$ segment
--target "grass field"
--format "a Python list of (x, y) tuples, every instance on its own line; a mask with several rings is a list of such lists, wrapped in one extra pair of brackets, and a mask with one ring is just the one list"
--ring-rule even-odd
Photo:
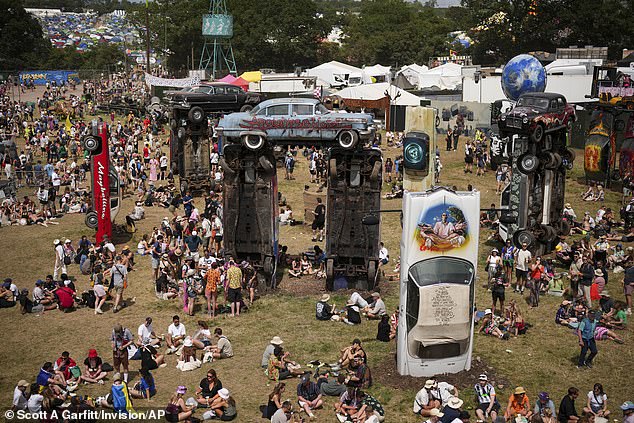
[[(394, 374), (394, 343), (387, 344), (375, 341), (376, 322), (364, 322), (356, 328), (332, 322), (317, 322), (314, 317), (314, 305), (319, 293), (316, 288), (311, 295), (290, 294), (289, 284), (310, 284), (303, 280), (289, 280), (284, 278), (280, 293), (266, 294), (245, 314), (237, 318), (217, 317), (209, 326), (221, 326), (234, 345), (235, 357), (206, 365), (196, 371), (183, 373), (175, 368), (176, 356), (167, 356), (168, 367), (154, 372), (159, 394), (149, 402), (137, 400), (135, 406), (163, 408), (177, 385), (186, 385), (192, 393), (209, 366), (215, 368), (221, 380), (237, 401), (239, 422), (260, 422), (258, 405), (266, 403), (268, 393), (272, 390), (260, 368), (261, 353), (274, 335), (281, 336), (293, 358), (304, 365), (314, 359), (330, 362), (336, 360), (338, 351), (357, 337), (363, 340), (376, 383), (369, 391), (384, 404), (389, 422), (420, 422), (411, 412), (414, 395), (424, 382), (395, 377), (381, 377), (380, 372)], [(593, 370), (577, 370), (574, 365), (578, 350), (576, 337), (567, 329), (555, 326), (554, 317), (560, 298), (544, 297), (538, 309), (522, 307), (527, 321), (533, 325), (527, 335), (506, 342), (475, 334), (474, 359), (494, 377), (504, 406), (513, 386), (524, 385), (532, 402), (538, 391), (547, 390), (557, 405), (568, 386), (577, 386), (582, 392), (576, 408), (581, 409), (586, 393), (596, 381), (603, 383), (609, 398), (610, 407), (618, 417), (617, 404), (634, 399), (634, 390), (630, 374), (634, 357), (631, 327), (624, 331), (625, 346), (603, 341), (599, 343), (599, 353)], [(165, 333), (173, 315), (179, 313), (190, 334), (203, 313), (199, 311), (195, 317), (186, 317), (177, 302), (164, 302), (156, 299), (150, 273), (149, 259), (137, 258), (137, 270), (130, 275), (126, 296), (131, 305), (117, 314), (109, 312), (96, 317), (90, 309), (80, 309), (67, 315), (54, 311), (39, 315), (22, 316), (17, 308), (0, 310), (0, 317), (7, 332), (0, 347), (0, 375), (1, 407), (9, 407), (14, 386), (20, 378), (33, 381), (42, 362), (55, 360), (63, 350), (68, 350), (78, 362), (83, 361), (89, 348), (96, 348), (105, 361), (112, 362), (109, 339), (112, 326), (119, 322), (135, 332), (146, 316), (153, 316), (155, 331)], [(82, 235), (94, 235), (83, 223), (83, 215), (69, 215), (60, 219), (60, 225), (0, 228), (0, 276), (13, 278), (18, 287), (32, 288), (35, 280), (53, 272), (53, 238), (70, 238), (75, 242)], [(493, 172), (479, 178), (462, 172), (462, 152), (443, 153), (442, 184), (465, 189), (469, 182), (482, 192), (482, 207), (498, 202)], [(308, 180), (307, 162), (298, 159), (294, 181), (285, 181), (279, 171), (279, 186), (297, 214), (302, 208), (301, 189)], [(582, 162), (578, 159), (567, 183), (567, 201), (571, 202), (579, 216), (586, 209), (594, 214), (598, 205), (580, 202)], [(286, 226), (281, 229), (281, 243), (289, 246), (291, 254), (312, 247), (309, 227)], [(392, 258), (397, 258), (401, 233), (397, 214), (383, 215), (382, 236)], [(119, 248), (126, 243), (134, 250), (139, 239), (168, 214), (163, 208), (149, 208), (132, 239), (117, 242)], [(398, 302), (398, 282), (382, 281), (381, 286), (389, 310), (394, 310)], [(455, 379), (467, 406), (473, 406), (472, 375), (464, 375)], [(491, 232), (483, 230), (481, 234), (479, 272), (483, 275), (483, 262), (493, 245), (486, 240)], [(103, 386), (82, 386), (77, 393), (97, 396), (108, 393), (109, 381)], [(477, 288), (478, 309), (490, 308), (490, 296), (482, 286), (482, 277)], [(68, 272), (77, 278), (76, 284), (79, 290), (89, 289), (88, 279), (73, 264)], [(328, 398), (325, 409), (316, 414), (320, 422), (336, 421), (331, 410), (334, 399)], [(616, 298), (622, 299), (619, 276), (610, 274), (608, 289)], [(617, 211), (621, 194), (611, 191), (606, 194), (606, 203)], [(400, 208), (400, 200), (383, 200), (382, 209)], [(139, 362), (131, 362), (131, 381), (138, 381)], [(296, 382), (289, 380), (286, 394), (294, 401)], [(124, 202), (122, 216), (133, 208), (133, 201), (128, 197)], [(344, 304), (346, 294), (334, 294), (337, 305)], [(385, 156), (395, 157), (398, 149), (386, 149)], [(519, 295), (507, 292), (507, 298), (520, 299)]]

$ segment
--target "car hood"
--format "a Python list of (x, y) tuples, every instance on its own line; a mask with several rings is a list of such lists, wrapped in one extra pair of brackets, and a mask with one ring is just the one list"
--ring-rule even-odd
[(541, 114), (545, 113), (545, 111), (537, 108), (524, 106), (517, 106), (506, 114), (506, 116), (521, 117), (532, 117)]

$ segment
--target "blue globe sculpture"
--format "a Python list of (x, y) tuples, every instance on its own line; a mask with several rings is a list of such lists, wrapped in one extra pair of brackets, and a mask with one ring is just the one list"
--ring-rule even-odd
[(546, 87), (547, 77), (546, 70), (536, 58), (527, 54), (521, 54), (509, 60), (502, 71), (501, 86), (504, 93), (509, 100), (517, 101), (521, 94), (532, 92), (544, 92)]

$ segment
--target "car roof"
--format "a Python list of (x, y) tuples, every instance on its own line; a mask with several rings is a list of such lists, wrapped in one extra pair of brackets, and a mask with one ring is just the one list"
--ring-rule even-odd
[(538, 97), (550, 99), (563, 97), (563, 95), (558, 93), (542, 92), (544, 93), (537, 92), (533, 92), (535, 93), (525, 93), (520, 96), (520, 98), (525, 97)]
[(262, 108), (267, 107), (272, 105), (285, 104), (319, 104), (320, 102), (319, 100), (311, 98), (277, 98), (275, 99), (265, 100), (258, 105)]

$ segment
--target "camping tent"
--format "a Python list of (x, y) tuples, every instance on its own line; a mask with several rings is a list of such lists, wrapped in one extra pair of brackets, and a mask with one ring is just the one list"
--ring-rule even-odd
[(396, 73), (397, 79), (401, 74), (411, 85), (416, 87), (419, 86), (420, 80), (420, 75), (428, 71), (430, 69), (424, 65), (418, 65), (414, 63), (414, 64), (404, 66)]
[(428, 70), (420, 75), (418, 87), (421, 88), (433, 88), (441, 90), (454, 90), (459, 88), (462, 84), (462, 77), (461, 72), (462, 66), (451, 62), (449, 62), (439, 66)]
[(391, 68), (387, 66), (383, 66), (379, 64), (372, 66), (367, 66), (362, 69), (363, 73), (371, 77), (374, 82), (390, 82), (390, 78)]
[(372, 83), (371, 77), (364, 73), (362, 69), (336, 61), (331, 61), (306, 70), (308, 76), (316, 76), (319, 80), (323, 81), (323, 84), (318, 82), (318, 85), (323, 85), (331, 87), (341, 87), (349, 85), (353, 85), (368, 84)]
[(344, 105), (346, 99), (376, 101), (387, 97), (386, 92), (392, 99), (391, 103), (395, 105), (416, 106), (420, 105), (421, 98), (418, 97), (395, 86), (388, 83), (378, 83), (374, 84), (365, 84), (360, 86), (344, 88), (335, 94), (344, 99)]

